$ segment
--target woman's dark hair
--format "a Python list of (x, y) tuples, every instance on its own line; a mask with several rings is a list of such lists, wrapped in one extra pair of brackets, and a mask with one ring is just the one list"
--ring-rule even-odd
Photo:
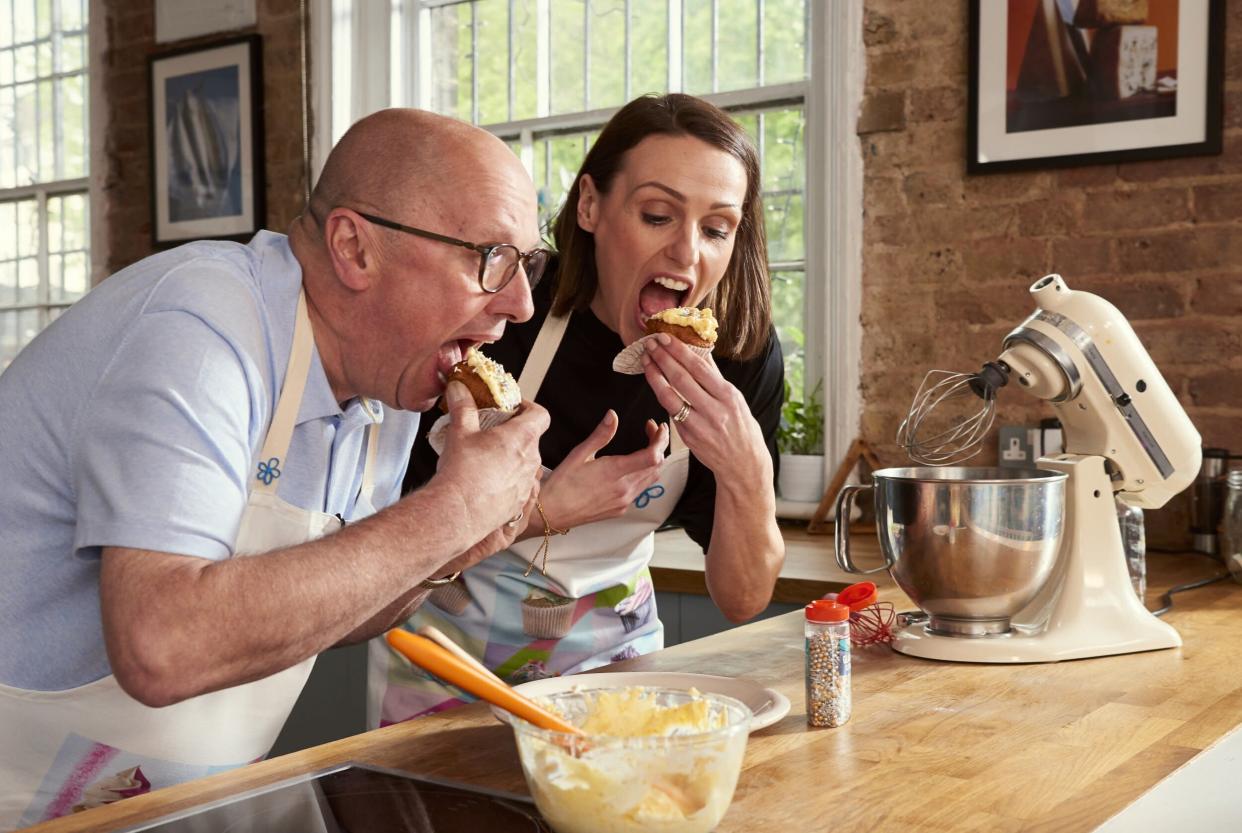
[(601, 196), (609, 191), (628, 151), (651, 135), (690, 136), (730, 154), (742, 164), (747, 176), (747, 187), (732, 256), (721, 281), (704, 301), (720, 322), (716, 354), (729, 359), (747, 359), (758, 355), (768, 340), (771, 324), (771, 302), (758, 155), (743, 129), (723, 111), (701, 99), (686, 94), (646, 95), (626, 104), (608, 121), (587, 155), (552, 227), (559, 256), (552, 313), (557, 315), (588, 308), (599, 286), (593, 235), (578, 227), (577, 210), (582, 176), (589, 174)]

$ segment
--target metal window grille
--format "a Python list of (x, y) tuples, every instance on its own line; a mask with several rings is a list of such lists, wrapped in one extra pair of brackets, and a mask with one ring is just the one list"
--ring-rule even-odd
[(89, 135), (87, 69), (87, 0), (13, 0), (0, 10), (0, 373), (32, 338), (89, 289), (90, 276), (88, 175)]

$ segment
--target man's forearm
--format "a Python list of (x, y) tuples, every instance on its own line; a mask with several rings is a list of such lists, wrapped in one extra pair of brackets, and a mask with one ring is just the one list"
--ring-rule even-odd
[(112, 668), (127, 691), (147, 705), (164, 705), (206, 692), (266, 677), (379, 624), (388, 615), (393, 619), (412, 601), (418, 581), (436, 573), (444, 562), (467, 549), (469, 532), (445, 519), (459, 516), (463, 508), (455, 495), (426, 488), (366, 520), (324, 538), (261, 555), (238, 557), (219, 562), (139, 550), (105, 549), (101, 580), (101, 599), (105, 636)]
[(430, 591), (418, 587), (409, 591), (368, 620), (341, 640), (337, 645), (347, 645), (365, 641), (378, 636), (408, 620), (413, 613), (425, 600)]

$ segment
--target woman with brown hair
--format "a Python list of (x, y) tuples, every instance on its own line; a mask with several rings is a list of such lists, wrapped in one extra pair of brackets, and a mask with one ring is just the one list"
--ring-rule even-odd
[[(434, 591), (405, 627), (436, 626), (512, 683), (583, 670), (659, 649), (664, 643), (648, 569), (657, 527), (678, 524), (704, 549), (707, 587), (718, 608), (733, 622), (747, 620), (765, 609), (785, 554), (775, 519), (775, 438), (783, 392), (783, 362), (771, 315), (758, 157), (741, 127), (718, 108), (688, 95), (641, 97), (622, 108), (605, 126), (586, 158), (553, 227), (560, 260), (534, 292), (535, 316), (524, 324), (508, 326), (502, 339), (484, 350), (518, 377), (524, 395), (548, 409), (553, 423), (540, 442), (545, 469), (539, 503), (518, 542)], [(425, 675), (376, 639), (371, 648), (368, 721), (374, 727), (463, 703), (465, 696)], [(648, 343), (641, 376), (613, 372), (615, 354), (644, 335), (645, 318), (671, 307), (711, 307), (720, 323), (714, 354), (703, 356), (665, 334)], [(435, 453), (422, 441), (416, 443), (406, 486), (416, 487), (435, 473)]]

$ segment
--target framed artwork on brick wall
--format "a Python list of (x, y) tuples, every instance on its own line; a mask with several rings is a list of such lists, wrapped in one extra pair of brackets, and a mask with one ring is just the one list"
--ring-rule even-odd
[(1221, 153), (1226, 0), (971, 0), (967, 169), (971, 174)]
[(264, 203), (261, 59), (260, 37), (253, 35), (213, 44), (155, 55), (150, 57), (153, 239), (158, 246), (202, 238), (246, 240), (264, 224)]

